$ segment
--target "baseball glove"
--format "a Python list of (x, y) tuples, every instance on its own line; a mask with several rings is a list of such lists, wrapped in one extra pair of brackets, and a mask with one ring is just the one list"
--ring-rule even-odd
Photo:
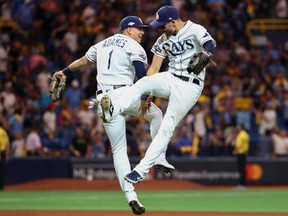
[(201, 72), (207, 65), (211, 60), (212, 62), (212, 54), (208, 52), (204, 51), (200, 51), (199, 53), (195, 53), (192, 57), (188, 65), (187, 70), (190, 73), (192, 73), (196, 75), (199, 75)]
[(54, 102), (58, 101), (60, 99), (61, 95), (64, 90), (66, 86), (66, 77), (60, 77), (55, 74), (51, 77), (51, 79), (49, 87), (49, 93), (51, 101)]

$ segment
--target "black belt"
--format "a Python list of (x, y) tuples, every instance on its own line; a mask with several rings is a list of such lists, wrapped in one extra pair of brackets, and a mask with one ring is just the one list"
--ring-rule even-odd
[[(174, 76), (186, 82), (189, 82), (190, 78), (190, 77), (181, 76), (174, 74), (173, 73)], [(195, 85), (200, 85), (200, 81), (198, 79), (194, 78), (193, 77), (192, 83), (197, 84)]]
[[(117, 89), (123, 87), (128, 85), (113, 85), (113, 89)], [(96, 93), (96, 95), (102, 94), (104, 92), (101, 90), (97, 90)]]

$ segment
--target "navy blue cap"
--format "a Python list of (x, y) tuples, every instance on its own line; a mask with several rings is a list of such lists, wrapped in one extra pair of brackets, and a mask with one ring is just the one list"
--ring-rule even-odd
[(156, 16), (156, 20), (153, 21), (149, 24), (153, 27), (158, 27), (162, 26), (171, 21), (177, 19), (181, 18), (180, 17), (178, 9), (172, 6), (163, 6), (157, 11)]
[(130, 27), (139, 28), (149, 27), (149, 25), (144, 25), (142, 21), (139, 17), (135, 16), (128, 16), (124, 18), (123, 18), (120, 23), (120, 29), (122, 29), (122, 30)]

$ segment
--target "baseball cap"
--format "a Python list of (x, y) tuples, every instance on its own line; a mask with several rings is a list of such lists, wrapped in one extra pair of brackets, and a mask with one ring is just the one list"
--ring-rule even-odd
[(172, 20), (177, 19), (181, 18), (180, 17), (178, 9), (172, 6), (162, 6), (156, 13), (156, 20), (153, 21), (149, 24), (153, 27), (159, 27), (164, 25)]
[(140, 28), (149, 27), (149, 25), (145, 25), (143, 24), (141, 19), (139, 17), (135, 16), (127, 16), (123, 18), (120, 23), (120, 29), (123, 29), (121, 30), (131, 27)]

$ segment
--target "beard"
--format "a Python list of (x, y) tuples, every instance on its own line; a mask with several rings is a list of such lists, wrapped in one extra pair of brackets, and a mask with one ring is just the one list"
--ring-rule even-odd
[(175, 36), (177, 33), (175, 29), (166, 29), (164, 32), (167, 37), (170, 37), (171, 35)]

